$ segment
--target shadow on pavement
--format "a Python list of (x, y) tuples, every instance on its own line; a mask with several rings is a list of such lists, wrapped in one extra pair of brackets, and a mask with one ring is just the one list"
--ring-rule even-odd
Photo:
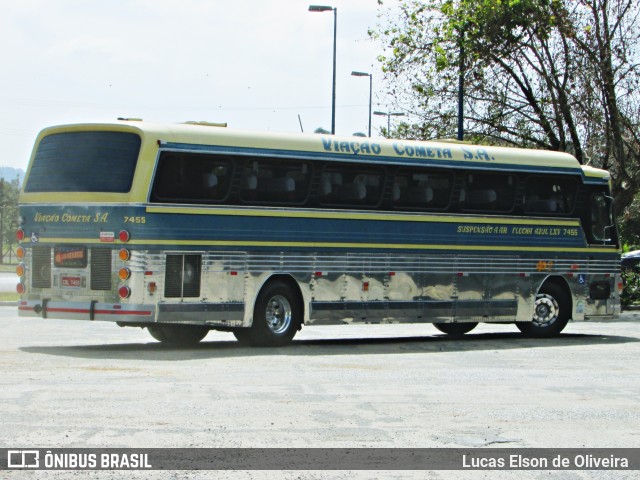
[(182, 348), (166, 346), (156, 342), (144, 343), (54, 346), (35, 346), (21, 347), (20, 350), (27, 353), (94, 359), (126, 359), (148, 361), (174, 361), (217, 358), (234, 358), (262, 356), (319, 356), (385, 354), (454, 352), (504, 350), (557, 347), (573, 347), (597, 345), (611, 345), (640, 342), (640, 338), (608, 335), (564, 334), (552, 339), (534, 339), (524, 337), (518, 333), (484, 333), (480, 334), (469, 334), (459, 339), (453, 339), (443, 335), (410, 337), (363, 338), (294, 340), (290, 346), (279, 348), (250, 348), (233, 341), (204, 341), (195, 346)]

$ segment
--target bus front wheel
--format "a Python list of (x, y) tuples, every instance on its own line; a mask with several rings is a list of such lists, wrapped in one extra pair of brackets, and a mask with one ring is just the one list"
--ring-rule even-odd
[(288, 345), (302, 325), (303, 305), (299, 293), (288, 282), (280, 280), (273, 280), (264, 287), (258, 296), (254, 307), (253, 322), (251, 327), (238, 329), (233, 332), (235, 337), (242, 343), (252, 346), (260, 346), (275, 347)]
[(158, 324), (146, 326), (152, 337), (164, 344), (179, 346), (189, 346), (197, 344), (206, 336), (209, 331), (208, 327), (192, 325)]
[(542, 287), (536, 297), (533, 308), (533, 317), (531, 322), (517, 322), (516, 325), (521, 332), (527, 336), (537, 338), (547, 338), (557, 336), (566, 327), (571, 315), (571, 302), (566, 290), (557, 284), (553, 283), (549, 283)]

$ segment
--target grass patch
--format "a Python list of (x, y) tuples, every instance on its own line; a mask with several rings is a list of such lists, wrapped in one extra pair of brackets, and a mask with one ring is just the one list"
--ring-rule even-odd
[(17, 292), (0, 292), (0, 302), (16, 302), (18, 301), (20, 297)]

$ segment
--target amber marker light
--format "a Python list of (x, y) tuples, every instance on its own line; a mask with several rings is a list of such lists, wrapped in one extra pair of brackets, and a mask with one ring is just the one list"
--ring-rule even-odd
[(26, 249), (25, 251), (24, 247), (19, 246), (16, 250), (16, 252), (15, 252), (18, 259), (22, 259), (24, 258), (26, 254)]
[(118, 274), (120, 279), (122, 280), (126, 280), (130, 278), (131, 274), (130, 268), (124, 267), (120, 269)]
[(26, 271), (25, 265), (21, 263), (22, 264), (18, 264), (16, 268), (16, 273), (18, 277), (22, 277), (25, 275)]
[(125, 261), (129, 260), (131, 256), (131, 254), (129, 250), (125, 248), (121, 248), (119, 252), (119, 256), (120, 260)]

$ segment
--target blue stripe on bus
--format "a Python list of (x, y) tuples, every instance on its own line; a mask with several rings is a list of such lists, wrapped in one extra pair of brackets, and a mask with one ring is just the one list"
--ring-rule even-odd
[(512, 217), (503, 223), (497, 217), (494, 223), (475, 223), (469, 218), (451, 222), (451, 216), (444, 217), (447, 221), (396, 222), (391, 220), (281, 217), (234, 215), (189, 215), (181, 213), (147, 213), (146, 206), (96, 207), (99, 213), (87, 214), (86, 207), (74, 206), (60, 207), (44, 206), (24, 206), (22, 214), (27, 220), (24, 226), (27, 237), (45, 242), (49, 239), (93, 239), (97, 242), (105, 232), (108, 239), (110, 233), (116, 238), (120, 230), (127, 229), (138, 249), (147, 240), (151, 246), (155, 242), (177, 242), (176, 248), (188, 247), (190, 242), (205, 244), (209, 242), (218, 247), (256, 243), (278, 249), (291, 242), (298, 245), (294, 248), (317, 249), (316, 245), (332, 245), (342, 249), (359, 244), (389, 245), (389, 249), (414, 250), (418, 244), (422, 250), (431, 245), (439, 246), (448, 245), (455, 251), (457, 246), (463, 246), (466, 251), (475, 247), (486, 251), (488, 247), (509, 247), (513, 251), (541, 248), (573, 249), (588, 248), (582, 228), (569, 220), (563, 225), (554, 225), (551, 219), (547, 225), (540, 217), (533, 222), (514, 223)]

